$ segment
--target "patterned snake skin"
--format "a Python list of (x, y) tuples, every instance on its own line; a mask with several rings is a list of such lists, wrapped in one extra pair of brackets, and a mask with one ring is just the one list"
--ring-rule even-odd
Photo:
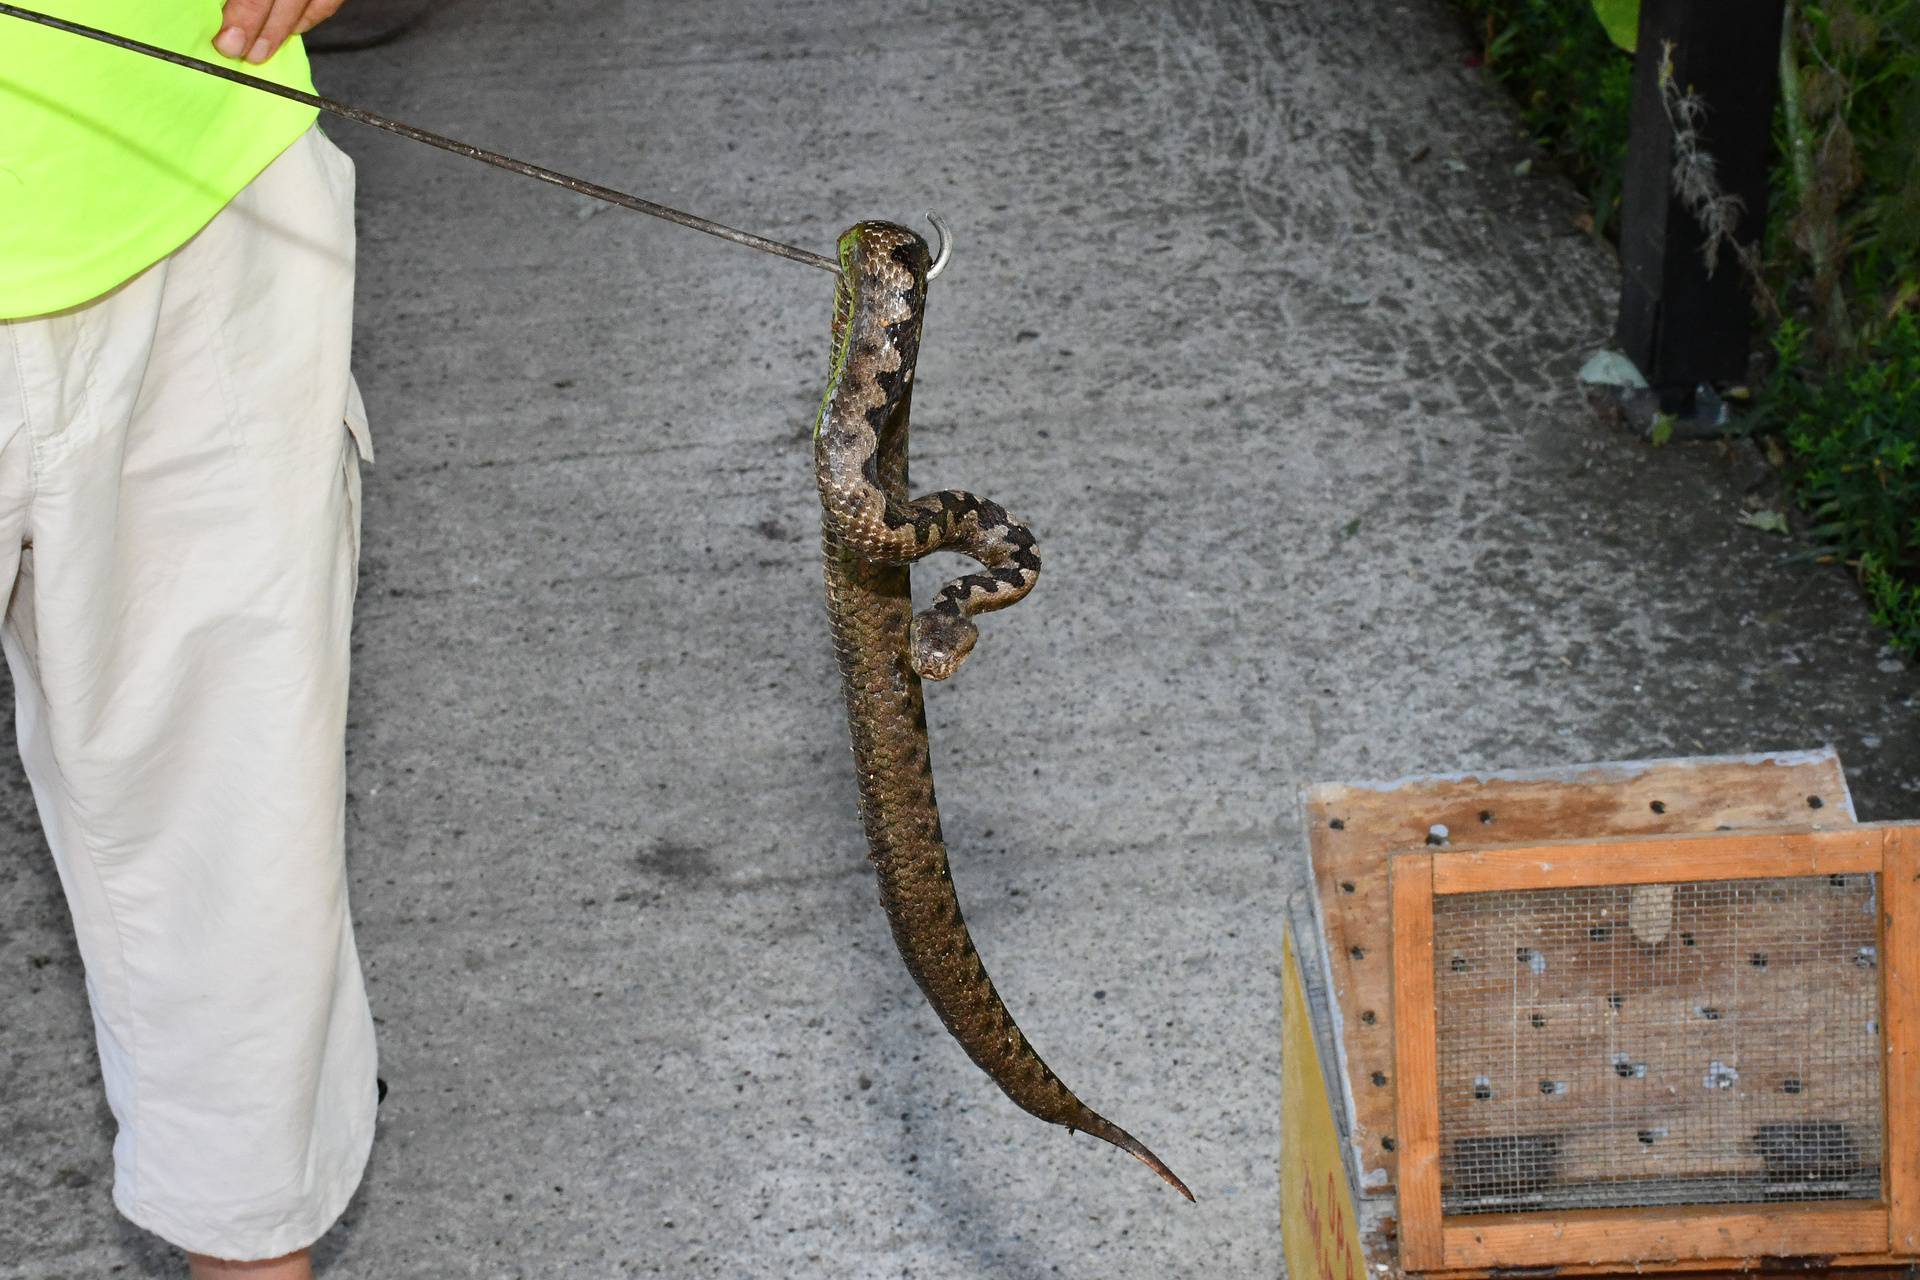
[[(970, 615), (1004, 607), (1023, 598), (1036, 582), (1041, 562), (1032, 532), (993, 502), (954, 490), (907, 500), (908, 418), (929, 266), (928, 246), (917, 234), (895, 224), (867, 221), (840, 238), (831, 378), (815, 430), (816, 473), (822, 502), (828, 608), (845, 691), (863, 821), (882, 902), (900, 953), (938, 1017), (971, 1058), (1024, 1110), (1047, 1121), (1092, 1134), (1138, 1157), (1191, 1201), (1187, 1187), (1145, 1146), (1083, 1104), (1034, 1052), (998, 995), (968, 933), (951, 879), (933, 788), (921, 678), (943, 679), (958, 669), (977, 637)], [(910, 563), (940, 548), (964, 553), (984, 568), (944, 585), (927, 612), (911, 615)]]

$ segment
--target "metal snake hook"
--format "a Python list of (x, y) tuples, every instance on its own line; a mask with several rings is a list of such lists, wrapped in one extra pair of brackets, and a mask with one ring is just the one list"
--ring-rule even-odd
[(96, 41), (297, 102), (422, 143), (680, 225), (746, 247), (839, 274), (842, 265), (835, 259), (747, 232), (617, 190), (468, 144), (362, 109), (195, 58), (44, 13), (0, 1), (0, 16), (23, 20)]
[(926, 216), (936, 231), (939, 244), (938, 252), (927, 273), (927, 279), (930, 281), (938, 276), (947, 264), (951, 256), (952, 240), (950, 229), (942, 218), (930, 209)]

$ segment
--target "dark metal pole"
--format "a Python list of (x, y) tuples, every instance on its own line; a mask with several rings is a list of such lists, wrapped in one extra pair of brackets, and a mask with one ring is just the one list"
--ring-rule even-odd
[(1784, 0), (1642, 0), (1632, 89), (1629, 148), (1623, 185), (1621, 255), (1624, 278), (1615, 339), (1659, 394), (1663, 410), (1687, 411), (1697, 385), (1724, 386), (1746, 383), (1752, 320), (1751, 290), (1738, 256), (1724, 245), (1710, 273), (1703, 257), (1708, 236), (1693, 208), (1675, 192), (1676, 135), (1659, 77), (1670, 44), (1673, 86), (1682, 94), (1693, 93), (1706, 105), (1698, 146), (1711, 156), (1719, 187), (1741, 203), (1733, 239), (1754, 246), (1762, 239), (1767, 218), (1769, 166)]

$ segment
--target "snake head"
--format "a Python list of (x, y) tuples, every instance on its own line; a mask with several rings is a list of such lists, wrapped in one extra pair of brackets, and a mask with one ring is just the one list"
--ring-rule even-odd
[(863, 221), (842, 232), (837, 247), (843, 277), (864, 283), (871, 290), (916, 294), (916, 306), (924, 291), (932, 263), (929, 247), (922, 237), (907, 227), (884, 221)]
[(945, 680), (955, 673), (972, 649), (978, 637), (976, 625), (961, 613), (942, 610), (929, 610), (915, 616), (910, 629), (909, 663), (923, 679)]

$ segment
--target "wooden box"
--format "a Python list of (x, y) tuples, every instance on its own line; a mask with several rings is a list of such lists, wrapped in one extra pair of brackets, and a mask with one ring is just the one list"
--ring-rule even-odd
[(1838, 760), (1828, 751), (1312, 787), (1305, 795), (1313, 892), (1294, 908), (1286, 960), (1282, 1220), (1291, 1272), (1326, 1280), (1409, 1271), (1448, 1275), (1906, 1269), (1920, 1253), (1920, 827), (1856, 824)]

